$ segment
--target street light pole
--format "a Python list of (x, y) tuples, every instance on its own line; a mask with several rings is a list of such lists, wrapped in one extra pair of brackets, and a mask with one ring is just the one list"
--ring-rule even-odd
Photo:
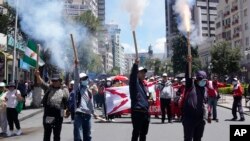
[(18, 33), (17, 29), (18, 15), (18, 3), (19, 5), (18, 0), (16, 0), (16, 10), (15, 25), (14, 40), (14, 44), (13, 59), (13, 66), (12, 70), (13, 68), (12, 72), (13, 76), (12, 77), (12, 82), (15, 82), (16, 74), (15, 76), (16, 72), (16, 52), (17, 38), (17, 31)]

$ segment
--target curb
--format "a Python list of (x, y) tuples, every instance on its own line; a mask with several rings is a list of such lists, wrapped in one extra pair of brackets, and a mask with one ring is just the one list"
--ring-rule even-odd
[[(232, 110), (232, 109), (226, 106), (221, 105), (217, 105), (217, 106), (231, 110)], [(243, 111), (244, 114), (250, 116), (250, 113), (244, 112)]]
[(32, 117), (42, 112), (43, 112), (43, 108), (41, 108), (41, 109), (35, 112), (21, 118), (19, 118), (19, 120), (20, 122)]

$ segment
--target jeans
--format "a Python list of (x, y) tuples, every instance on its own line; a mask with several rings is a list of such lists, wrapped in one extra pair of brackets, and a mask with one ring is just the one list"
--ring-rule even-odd
[(213, 112), (212, 110), (213, 119), (217, 119), (217, 103), (218, 99), (215, 97), (209, 97), (208, 100), (208, 104), (210, 107), (211, 109), (212, 107)]
[(139, 141), (146, 141), (146, 136), (148, 132), (149, 124), (150, 120), (150, 116), (149, 113), (140, 112), (134, 111), (132, 111), (132, 120), (133, 128), (132, 137), (131, 141), (138, 141), (138, 139), (139, 137)]
[(53, 129), (54, 139), (53, 141), (60, 141), (60, 135), (62, 127), (63, 118), (62, 117), (58, 118), (57, 116), (52, 124), (47, 124), (45, 121), (46, 116), (44, 116), (43, 119), (44, 133), (44, 137), (43, 141), (50, 141), (50, 139), (52, 131)]
[(194, 120), (192, 119), (184, 118), (182, 124), (183, 124), (184, 134), (184, 141), (201, 141), (201, 139), (203, 135), (205, 124), (205, 120), (203, 119), (198, 119)]
[(160, 104), (161, 108), (162, 118), (162, 122), (166, 121), (165, 120), (165, 110), (167, 107), (167, 111), (168, 121), (171, 121), (172, 120), (172, 116), (171, 113), (172, 115), (171, 108), (171, 99), (167, 99), (161, 98), (160, 100), (161, 106)]
[(242, 105), (242, 97), (234, 97), (233, 106), (232, 107), (232, 111), (233, 117), (237, 119), (237, 109), (238, 107), (238, 111), (240, 115), (240, 118), (244, 119), (244, 115)]
[[(91, 141), (91, 115), (89, 114), (80, 113), (76, 112), (75, 114), (74, 127), (74, 141)], [(83, 140), (81, 137), (81, 131), (83, 135)]]
[(20, 128), (20, 123), (18, 119), (18, 114), (15, 108), (7, 108), (7, 118), (9, 126), (9, 129), (12, 130), (14, 129), (14, 123), (15, 125), (17, 130), (21, 129)]

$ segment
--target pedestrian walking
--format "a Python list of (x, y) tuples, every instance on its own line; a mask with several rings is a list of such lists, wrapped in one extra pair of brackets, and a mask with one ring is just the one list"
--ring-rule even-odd
[(44, 82), (44, 80), (40, 77), (40, 73), (37, 69), (35, 72), (36, 80), (37, 78), (37, 83), (41, 85), (41, 87), (45, 92), (45, 94), (42, 100), (42, 102), (44, 109), (43, 121), (44, 133), (43, 141), (50, 141), (52, 131), (53, 131), (54, 137), (54, 141), (60, 141), (60, 137), (62, 126), (64, 113), (64, 109), (66, 109), (67, 105), (68, 96), (69, 94), (68, 89), (63, 86), (62, 83), (62, 79), (60, 78), (60, 74), (56, 73), (53, 74), (51, 79), (51, 83), (50, 85)]
[(239, 121), (245, 121), (242, 105), (242, 101), (243, 89), (238, 79), (237, 78), (233, 78), (232, 85), (233, 83), (233, 97), (234, 99), (232, 107), (232, 112), (233, 118), (230, 120), (234, 121), (237, 120), (237, 108), (240, 115), (240, 117)]
[(185, 76), (186, 81), (186, 85), (184, 98), (183, 113), (182, 122), (184, 130), (184, 141), (201, 141), (201, 139), (203, 135), (205, 124), (206, 123), (204, 117), (205, 119), (205, 98), (206, 100), (205, 93), (206, 80), (207, 74), (203, 71), (198, 71), (197, 70), (195, 79), (189, 78), (188, 76), (188, 72), (189, 70), (187, 68), (186, 73), (186, 78)]
[(133, 126), (132, 137), (131, 141), (138, 141), (138, 137), (140, 141), (146, 141), (146, 136), (148, 132), (149, 124), (150, 120), (149, 109), (149, 104), (148, 100), (149, 96), (147, 94), (147, 90), (143, 82), (144, 82), (145, 76), (147, 72), (147, 69), (140, 67), (138, 69), (139, 62), (137, 57), (135, 60), (135, 62), (132, 68), (130, 76), (129, 88), (131, 101), (131, 117)]
[(223, 87), (227, 86), (226, 85), (222, 83), (218, 82), (217, 77), (218, 76), (214, 76), (213, 79), (214, 80), (209, 80), (207, 83), (206, 89), (207, 88), (208, 104), (208, 113), (209, 119), (211, 115), (213, 116), (212, 120), (215, 120), (217, 122), (220, 120), (217, 117), (217, 104), (218, 100), (220, 97), (219, 93), (218, 88)]
[[(18, 103), (18, 101), (22, 101), (23, 99), (19, 90), (16, 89), (16, 87), (15, 83), (10, 82), (7, 86), (8, 92), (7, 90), (5, 99), (7, 103), (7, 118), (9, 126), (9, 131), (7, 135), (7, 136), (11, 136), (15, 134), (19, 136), (19, 135), (23, 134), (22, 133), (19, 120), (18, 117), (18, 113), (16, 109), (16, 107)], [(14, 134), (14, 123), (17, 130)]]
[(0, 128), (2, 129), (2, 133), (1, 131), (0, 136), (7, 136), (7, 127), (8, 125), (6, 111), (6, 103), (5, 99), (6, 95), (5, 90), (5, 84), (4, 82), (0, 82)]
[[(75, 97), (76, 104), (74, 126), (74, 141), (91, 141), (92, 137), (91, 136), (91, 114), (93, 114), (96, 119), (97, 117), (94, 112), (93, 97), (88, 85), (89, 81), (88, 80), (88, 76), (84, 73), (78, 73), (78, 60), (75, 60), (75, 68), (74, 77), (75, 81), (74, 85)], [(81, 137), (81, 132), (83, 135), (82, 139)]]
[(168, 122), (171, 123), (172, 123), (172, 113), (171, 104), (173, 96), (173, 89), (172, 84), (170, 80), (169, 81), (166, 73), (163, 73), (162, 78), (163, 79), (162, 83), (159, 84), (160, 93), (160, 97), (161, 111), (162, 115), (161, 122), (163, 123), (165, 122), (165, 118), (166, 110), (167, 109)]

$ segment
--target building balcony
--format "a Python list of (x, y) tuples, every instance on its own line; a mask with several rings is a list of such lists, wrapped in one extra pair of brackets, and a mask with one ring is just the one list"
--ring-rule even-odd
[(230, 16), (230, 12), (228, 11), (224, 13), (224, 17), (228, 16), (229, 14)]
[(238, 24), (239, 22), (238, 18), (236, 21), (235, 19), (232, 23), (232, 25)]
[(238, 10), (238, 6), (234, 6), (233, 8), (232, 6), (231, 12), (234, 12)]
[(240, 35), (239, 33), (235, 33), (234, 35), (233, 33), (233, 38), (237, 38), (241, 36)]
[(231, 27), (231, 25), (229, 23), (228, 25), (224, 25), (224, 29), (227, 29)]

